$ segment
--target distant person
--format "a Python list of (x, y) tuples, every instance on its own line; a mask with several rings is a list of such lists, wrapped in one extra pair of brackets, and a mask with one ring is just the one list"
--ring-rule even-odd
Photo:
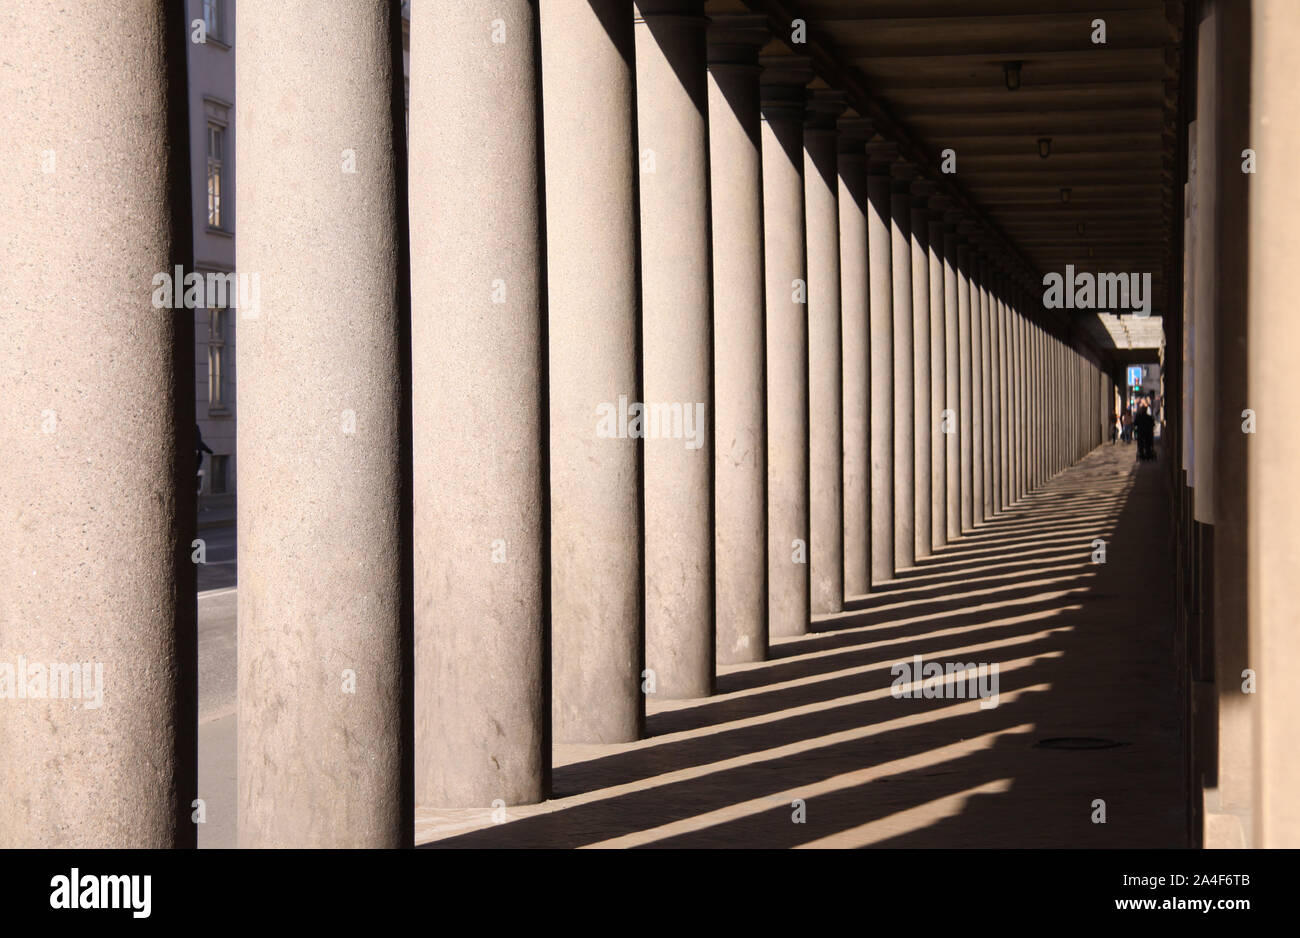
[(196, 444), (196, 493), (201, 492), (202, 480), (202, 469), (204, 453), (213, 454), (214, 452), (203, 440), (200, 427), (196, 424), (195, 438)]
[(1146, 406), (1140, 406), (1133, 422), (1133, 426), (1138, 445), (1138, 457), (1145, 460), (1154, 459), (1154, 434), (1155, 422), (1148, 412)]
[(1118, 427), (1118, 416), (1112, 411), (1109, 418), (1109, 438), (1112, 445), (1117, 442), (1119, 432)]
[(1123, 443), (1127, 444), (1132, 441), (1133, 427), (1133, 418), (1130, 412), (1126, 409), (1123, 413), (1121, 419), (1121, 427), (1122, 425), (1121, 438)]

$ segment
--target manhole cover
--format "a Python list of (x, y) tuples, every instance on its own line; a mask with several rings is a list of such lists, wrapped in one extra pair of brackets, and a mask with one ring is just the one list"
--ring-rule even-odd
[(1123, 745), (1121, 742), (1109, 739), (1092, 737), (1054, 737), (1040, 740), (1035, 743), (1035, 747), (1053, 749), (1076, 750), (1092, 750), (1113, 748)]

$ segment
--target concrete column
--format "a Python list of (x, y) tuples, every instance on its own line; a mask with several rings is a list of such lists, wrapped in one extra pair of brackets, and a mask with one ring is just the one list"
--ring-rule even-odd
[(1036, 381), (1036, 387), (1033, 400), (1033, 442), (1036, 467), (1037, 484), (1041, 486), (1047, 481), (1051, 441), (1049, 431), (1051, 398), (1046, 365), (1046, 335), (1040, 325), (1033, 329), (1032, 340), (1032, 350)]
[(971, 339), (972, 343), (973, 447), (974, 498), (973, 513), (976, 524), (984, 523), (988, 515), (987, 495), (990, 487), (989, 440), (988, 389), (989, 377), (987, 321), (988, 294), (987, 289), (987, 261), (983, 254), (972, 249)]
[(839, 187), (838, 196), (841, 290), (843, 375), (843, 478), (845, 594), (851, 597), (869, 593), (871, 586), (871, 358), (867, 223), (868, 205), (864, 127), (859, 125), (842, 133), (838, 165)]
[(1045, 409), (1046, 421), (1045, 434), (1049, 442), (1047, 473), (1047, 477), (1054, 476), (1058, 468), (1059, 434), (1060, 417), (1059, 412), (1059, 398), (1057, 384), (1059, 377), (1056, 367), (1056, 343), (1054, 338), (1045, 333), (1043, 343), (1045, 382), (1048, 392), (1047, 405)]
[(1071, 408), (1069, 398), (1069, 378), (1067, 348), (1063, 342), (1057, 341), (1056, 346), (1056, 361), (1058, 392), (1057, 410), (1060, 428), (1058, 432), (1059, 441), (1058, 460), (1060, 469), (1066, 468), (1070, 462), (1070, 416)]
[(991, 322), (991, 264), (987, 256), (981, 255), (979, 263), (979, 313), (977, 326), (980, 386), (977, 404), (979, 408), (979, 434), (977, 470), (981, 473), (976, 506), (977, 517), (987, 521), (993, 514), (993, 470), (992, 427), (993, 423), (992, 404), (992, 385), (994, 380), (991, 351), (992, 343)]
[(892, 298), (894, 353), (894, 566), (896, 571), (913, 567), (915, 562), (916, 487), (915, 482), (915, 436), (914, 413), (915, 408), (913, 302), (910, 181), (915, 173), (911, 167), (899, 165), (894, 168), (895, 184), (891, 199)]
[[(413, 166), (440, 166), (440, 172), (411, 174), (412, 290), (416, 691), (416, 794), (419, 804), (464, 807), (537, 802), (546, 798), (550, 765), (546, 585), (543, 315), (535, 13), (528, 0), (473, 0), (440, 17), (417, 15), (411, 21), (411, 142)], [(501, 16), (513, 41), (497, 46), (482, 23)]]
[(1054, 448), (1054, 440), (1052, 432), (1054, 395), (1051, 383), (1051, 372), (1049, 366), (1049, 344), (1046, 332), (1040, 327), (1037, 338), (1037, 364), (1040, 380), (1039, 402), (1041, 412), (1039, 416), (1039, 437), (1042, 449), (1040, 459), (1041, 467), (1040, 471), (1042, 482), (1046, 483), (1051, 473), (1051, 465)]
[(984, 262), (976, 248), (972, 247), (970, 258), (970, 326), (971, 388), (972, 488), (972, 518), (974, 525), (984, 521), (985, 460), (984, 456), (986, 445), (984, 430), (986, 421), (984, 410), (986, 367), (983, 352), (983, 313), (985, 304), (984, 283)]
[(1022, 295), (1021, 316), (1017, 316), (1017, 359), (1021, 376), (1019, 383), (1019, 407), (1022, 413), (1018, 428), (1021, 435), (1021, 496), (1027, 495), (1034, 486), (1031, 475), (1032, 459), (1036, 441), (1030, 427), (1034, 390), (1034, 373), (1030, 367), (1030, 337), (1032, 329), (1026, 317), (1028, 306)]
[(633, 11), (631, 0), (540, 0), (547, 229), (547, 258), (550, 436), (552, 657), (552, 725), (556, 742), (622, 743), (640, 737), (644, 720), (643, 676), (642, 451), (636, 419), (641, 402), (639, 317), (640, 313)]
[(1018, 323), (1020, 319), (1018, 287), (1013, 274), (1009, 275), (1006, 283), (1005, 324), (1006, 347), (1005, 360), (1007, 372), (1008, 448), (1007, 504), (1017, 502), (1022, 494), (1019, 466), (1020, 454), (1020, 438), (1018, 432), (1020, 392), (1022, 374), (1018, 354)]
[(1040, 405), (1035, 357), (1035, 341), (1036, 327), (1027, 317), (1028, 304), (1025, 313), (1021, 318), (1021, 358), (1024, 369), (1022, 415), (1023, 441), (1022, 455), (1025, 476), (1024, 485), (1026, 494), (1037, 487), (1036, 457), (1040, 447), (1040, 441), (1037, 434), (1036, 419)]
[(1035, 453), (1038, 447), (1038, 441), (1034, 433), (1033, 420), (1038, 408), (1038, 398), (1036, 376), (1033, 366), (1033, 337), (1035, 329), (1028, 316), (1030, 305), (1028, 297), (1022, 293), (1020, 298), (1021, 304), (1021, 314), (1018, 318), (1018, 353), (1021, 370), (1020, 385), (1020, 417), (1022, 480), (1022, 491), (1025, 495), (1034, 488), (1035, 483), (1033, 470)]
[(1022, 441), (1019, 430), (1021, 393), (1023, 374), (1019, 357), (1019, 324), (1020, 320), (1017, 288), (1013, 280), (1008, 283), (1006, 326), (1007, 350), (1006, 356), (1007, 378), (1008, 434), (1008, 487), (1007, 500), (1009, 505), (1020, 500), (1023, 494), (1023, 480), (1021, 470)]
[(894, 336), (891, 228), (891, 181), (888, 168), (896, 152), (887, 144), (868, 144), (869, 157), (867, 232), (870, 301), (871, 387), (871, 566), (873, 583), (894, 578), (894, 496)]
[(810, 521), (810, 608), (814, 615), (843, 610), (844, 586), (842, 354), (838, 215), (837, 136), (836, 120), (844, 108), (843, 92), (823, 91), (814, 93), (803, 138), (808, 298), (808, 389)]
[(1038, 340), (1039, 369), (1042, 382), (1041, 387), (1041, 395), (1040, 436), (1043, 448), (1042, 457), (1042, 479), (1045, 484), (1052, 473), (1052, 463), (1054, 451), (1054, 440), (1053, 425), (1055, 418), (1054, 404), (1055, 398), (1049, 359), (1050, 344), (1046, 332), (1040, 328)]
[[(1250, 359), (1247, 343), (1248, 211), (1252, 175), (1242, 173), (1238, 158), (1216, 159), (1217, 306), (1215, 346), (1215, 430), (1214, 479), (1213, 617), (1218, 753), (1214, 791), (1206, 797), (1204, 839), (1206, 847), (1250, 846), (1253, 838), (1252, 803), (1256, 778), (1254, 762), (1254, 705), (1257, 695), (1243, 693), (1241, 673), (1252, 666), (1248, 639), (1247, 560), (1249, 555), (1248, 472), (1249, 444), (1256, 437), (1242, 432), (1242, 412), (1247, 406)], [(1217, 5), (1215, 19), (1218, 71), (1215, 83), (1218, 146), (1230, 157), (1233, 144), (1250, 134), (1250, 108), (1241, 106), (1250, 96), (1250, 5), (1233, 1)]]
[(1091, 428), (1093, 423), (1093, 411), (1095, 404), (1096, 396), (1089, 381), (1089, 369), (1090, 363), (1081, 353), (1078, 360), (1077, 377), (1076, 381), (1079, 391), (1079, 429), (1078, 433), (1079, 441), (1079, 455), (1081, 459), (1090, 449)]
[(1054, 336), (1048, 336), (1045, 340), (1048, 382), (1050, 389), (1050, 417), (1048, 429), (1051, 441), (1049, 475), (1054, 476), (1060, 469), (1060, 437), (1061, 415), (1059, 383), (1060, 379), (1058, 355), (1059, 347)]
[(1024, 367), (1024, 398), (1022, 414), (1024, 437), (1023, 457), (1025, 466), (1025, 492), (1033, 491), (1037, 486), (1037, 457), (1041, 444), (1037, 432), (1036, 419), (1040, 404), (1040, 398), (1035, 356), (1036, 326), (1028, 317), (1028, 304), (1026, 304), (1026, 313), (1021, 320), (1022, 359)]
[(1049, 406), (1048, 410), (1050, 415), (1048, 430), (1050, 437), (1049, 462), (1049, 476), (1055, 475), (1061, 464), (1060, 452), (1061, 448), (1061, 428), (1062, 418), (1060, 392), (1059, 347), (1054, 337), (1048, 336), (1046, 343), (1046, 352), (1048, 385), (1050, 389)]
[[(238, 839), (240, 847), (397, 847), (413, 842), (409, 546), (405, 529), (410, 438), (403, 334), (409, 321), (405, 203), (405, 132), (392, 95), (402, 94), (390, 4), (377, 0), (349, 0), (340, 7), (292, 0), (242, 5), (236, 83), (240, 111), (237, 268), (260, 276), (264, 310), (240, 318), (238, 686)], [(357, 172), (340, 169), (340, 155), (351, 153)]]
[(1066, 387), (1064, 357), (1064, 345), (1054, 338), (1053, 343), (1053, 368), (1055, 380), (1056, 396), (1055, 408), (1057, 449), (1056, 470), (1060, 472), (1068, 463), (1066, 453), (1068, 420), (1067, 419), (1068, 407), (1066, 399)]
[(1252, 7), (1250, 144), (1260, 154), (1275, 154), (1276, 161), (1267, 165), (1261, 157), (1249, 187), (1248, 393), (1245, 405), (1257, 414), (1257, 430), (1248, 443), (1248, 590), (1250, 658), (1257, 677), (1255, 737), (1256, 793), (1254, 817), (1255, 847), (1300, 847), (1300, 749), (1295, 744), (1297, 717), (1300, 713), (1300, 685), (1293, 677), (1294, 663), (1300, 659), (1300, 631), (1295, 628), (1295, 611), (1300, 605), (1300, 505), (1294, 497), (1296, 468), (1300, 463), (1300, 440), (1290, 423), (1296, 401), (1300, 399), (1300, 319), (1285, 312), (1294, 308), (1294, 259), (1300, 252), (1300, 230), (1295, 221), (1300, 205), (1294, 182), (1300, 169), (1300, 87), (1294, 80), (1295, 49), (1300, 45), (1300, 7), (1286, 0), (1256, 0)]
[(702, 0), (637, 0), (635, 21), (637, 133), (641, 170), (639, 179), (642, 286), (643, 386), (649, 417), (644, 446), (645, 526), (645, 667), (655, 673), (655, 695), (666, 698), (696, 698), (712, 694), (715, 662), (712, 482), (712, 334), (706, 44)]
[(1001, 273), (991, 264), (990, 273), (988, 326), (990, 371), (990, 425), (992, 484), (990, 503), (990, 512), (994, 515), (1003, 509), (1002, 497), (1003, 481), (1002, 461), (1003, 457), (1002, 433), (1003, 409), (1001, 401), (1001, 389), (1003, 372), (1001, 360)]
[(1005, 276), (1000, 275), (996, 309), (996, 326), (999, 380), (997, 385), (999, 422), (998, 427), (999, 478), (997, 510), (1006, 510), (1013, 501), (1010, 404), (1012, 400), (1011, 383), (1010, 329), (1008, 299), (1009, 290)]
[(944, 252), (944, 227), (940, 215), (945, 204), (932, 199), (932, 212), (927, 224), (927, 254), (930, 324), (930, 411), (928, 431), (930, 436), (931, 522), (931, 549), (947, 545), (946, 506), (947, 502), (946, 435), (942, 431), (942, 413), (946, 405), (945, 287)]
[(971, 251), (967, 243), (957, 245), (958, 348), (960, 381), (958, 418), (960, 463), (960, 531), (968, 531), (974, 528), (973, 419), (972, 390), (976, 387), (972, 365), (972, 324)]
[(1057, 410), (1059, 419), (1059, 461), (1062, 469), (1070, 464), (1071, 432), (1072, 427), (1069, 394), (1070, 383), (1068, 347), (1062, 342), (1057, 342), (1055, 351), (1058, 382), (1058, 406)]
[[(157, 848), (194, 846), (196, 676), (193, 562), (193, 392), (191, 311), (151, 302), (177, 264), (190, 264), (185, 115), (169, 124), (167, 82), (184, 94), (184, 27), (171, 3), (48, 7), (11, 3), (0, 6), (0, 92), (13, 106), (0, 136), (0, 263), (5, 287), (0, 311), (5, 347), (0, 364), (0, 651), (8, 699), (0, 699), (0, 843), (6, 847)], [(49, 668), (49, 696), (29, 695), (33, 675)], [(57, 668), (65, 668), (79, 699), (60, 699)]]
[(805, 635), (809, 626), (809, 578), (807, 546), (809, 537), (808, 358), (803, 173), (804, 86), (811, 78), (811, 69), (804, 60), (781, 57), (762, 72), (762, 146), (765, 236), (767, 371), (769, 562), (768, 568), (771, 636)]
[(1071, 385), (1069, 398), (1072, 414), (1071, 420), (1072, 428), (1071, 452), (1072, 462), (1081, 458), (1083, 450), (1082, 432), (1087, 399), (1081, 386), (1081, 358), (1077, 350), (1073, 349), (1070, 351), (1071, 379)]
[(726, 664), (763, 660), (767, 646), (767, 582), (765, 316), (758, 48), (768, 39), (764, 17), (716, 17), (708, 33), (709, 124), (714, 334), (714, 486), (717, 661)]
[(1041, 351), (1044, 382), (1044, 428), (1045, 454), (1044, 477), (1045, 481), (1056, 472), (1057, 429), (1059, 422), (1059, 415), (1057, 411), (1056, 376), (1054, 365), (1054, 343), (1044, 331), (1041, 341), (1042, 347)]
[(961, 387), (959, 319), (960, 267), (958, 245), (955, 226), (946, 215), (943, 241), (944, 261), (944, 410), (941, 416), (941, 431), (944, 435), (945, 473), (945, 515), (946, 542), (951, 543), (961, 535), (961, 501), (962, 483), (960, 437)]
[[(1215, 413), (1216, 385), (1215, 362), (1215, 323), (1217, 304), (1218, 241), (1215, 223), (1218, 187), (1216, 174), (1220, 148), (1216, 143), (1217, 123), (1217, 98), (1214, 92), (1218, 79), (1215, 3), (1206, 2), (1198, 28), (1196, 74), (1196, 112), (1194, 126), (1197, 166), (1195, 178), (1195, 234), (1192, 289), (1194, 293), (1195, 343), (1193, 352), (1194, 406), (1190, 428), (1194, 439), (1195, 480), (1193, 517), (1196, 522), (1214, 525)], [(1251, 144), (1228, 141), (1222, 149), (1241, 168), (1240, 148)], [(1213, 531), (1206, 531), (1206, 537), (1213, 538)]]
[(1063, 343), (1062, 348), (1064, 381), (1063, 386), (1062, 402), (1065, 409), (1067, 435), (1064, 466), (1069, 467), (1077, 458), (1077, 428), (1079, 411), (1075, 377), (1077, 370), (1077, 356), (1070, 345)]
[(931, 513), (932, 509), (931, 438), (931, 321), (930, 304), (931, 276), (928, 251), (929, 225), (928, 199), (934, 187), (932, 183), (918, 182), (913, 185), (910, 226), (914, 398), (913, 445), (915, 500), (913, 558), (931, 556), (932, 549)]

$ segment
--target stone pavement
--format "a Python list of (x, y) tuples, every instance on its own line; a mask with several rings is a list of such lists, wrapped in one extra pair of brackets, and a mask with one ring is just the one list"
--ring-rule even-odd
[[(494, 823), (491, 810), (416, 810), (416, 843), (452, 847), (666, 846), (671, 847), (1131, 847), (1185, 846), (1181, 721), (1176, 693), (1169, 524), (1159, 467), (1135, 462), (1134, 447), (1104, 445), (1012, 508), (868, 596), (852, 598), (845, 613), (817, 617), (810, 635), (777, 641), (768, 662), (721, 668), (717, 695), (708, 699), (648, 702), (648, 739), (624, 745), (554, 747), (554, 799), (541, 805), (505, 808), (503, 823)], [(998, 664), (998, 706), (981, 708), (979, 699), (895, 698), (891, 667), (916, 655), (927, 661)], [(1063, 738), (1100, 748), (1053, 748), (1042, 741)], [(1095, 538), (1106, 540), (1106, 564), (1092, 563)]]

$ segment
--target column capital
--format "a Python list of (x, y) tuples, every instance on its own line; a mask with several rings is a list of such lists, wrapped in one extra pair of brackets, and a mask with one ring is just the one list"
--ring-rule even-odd
[(806, 87), (815, 77), (809, 56), (798, 55), (759, 55), (759, 64), (762, 69), (760, 76), (760, 96), (761, 106), (765, 117), (778, 115), (789, 119), (803, 121), (807, 97)]
[(913, 207), (928, 210), (930, 206), (930, 200), (935, 194), (938, 187), (934, 181), (924, 178), (918, 178), (911, 182), (909, 190), (913, 198)]
[(666, 18), (677, 18), (689, 21), (696, 21), (701, 26), (707, 25), (708, 19), (704, 14), (704, 0), (634, 0), (634, 22), (643, 22), (650, 18), (658, 20)]
[(912, 187), (915, 183), (919, 174), (919, 168), (913, 163), (904, 159), (900, 159), (890, 165), (889, 170), (890, 177), (893, 181), (892, 190), (894, 194), (903, 195), (909, 195)]
[(897, 142), (881, 139), (868, 142), (865, 147), (869, 164), (869, 172), (874, 175), (890, 175), (890, 168), (898, 159), (898, 146)]
[(805, 124), (808, 129), (836, 132), (838, 119), (847, 110), (847, 97), (845, 92), (829, 88), (819, 88), (809, 90), (806, 105)]
[(724, 67), (759, 68), (759, 52), (772, 36), (767, 15), (757, 14), (723, 14), (710, 17), (707, 35), (707, 55), (709, 68)]
[(838, 119), (837, 126), (840, 136), (840, 155), (861, 157), (865, 160), (865, 145), (874, 133), (874, 126), (872, 121), (859, 115), (856, 111), (851, 109)]

